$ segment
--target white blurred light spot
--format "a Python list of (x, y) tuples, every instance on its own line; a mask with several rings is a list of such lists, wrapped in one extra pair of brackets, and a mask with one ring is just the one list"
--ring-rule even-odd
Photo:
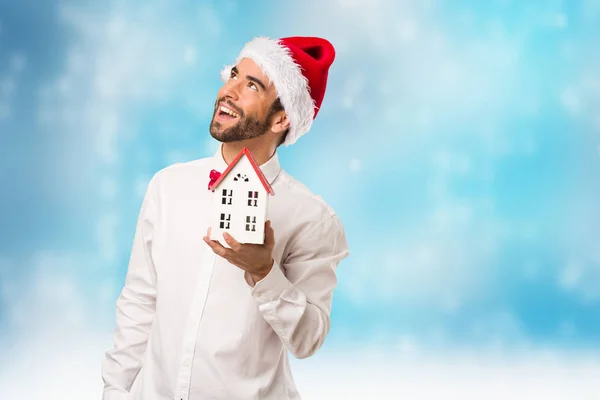
[(397, 36), (400, 42), (406, 43), (410, 43), (414, 41), (417, 35), (418, 30), (418, 26), (416, 21), (411, 19), (412, 20), (405, 20), (398, 24), (397, 32)]
[[(388, 95), (392, 94), (393, 89), (394, 85), (392, 81), (390, 80), (381, 80), (378, 84), (380, 94), (383, 95)], [(394, 105), (390, 106), (387, 106), (388, 110), (390, 108), (394, 110), (398, 108)]]
[(12, 95), (15, 91), (16, 87), (16, 84), (13, 78), (7, 76), (0, 81), (0, 96), (8, 97)]
[(100, 218), (97, 227), (97, 238), (99, 245), (99, 252), (102, 256), (104, 261), (110, 263), (116, 261), (117, 251), (117, 232), (119, 224), (119, 218), (114, 214), (106, 214)]
[(431, 329), (428, 334), (427, 333), (428, 338), (434, 346), (442, 346), (445, 344), (447, 336), (445, 329), (440, 326)]
[(537, 116), (539, 113), (540, 109), (539, 100), (534, 98), (528, 98), (528, 99), (524, 101), (522, 108), (523, 112), (527, 115), (533, 116)]
[(528, 223), (524, 223), (526, 224), (523, 224), (520, 230), (520, 235), (523, 240), (528, 241), (532, 240), (536, 238), (538, 234), (538, 230), (536, 226), (534, 224)]
[(12, 116), (12, 109), (11, 105), (6, 102), (2, 102), (0, 99), (0, 121), (10, 119)]
[(94, 82), (96, 90), (101, 97), (109, 97), (113, 96), (116, 92), (115, 87), (115, 83), (108, 74), (99, 73)]
[(559, 329), (559, 331), (561, 335), (565, 336), (570, 337), (576, 334), (577, 330), (574, 324), (570, 321), (564, 321), (560, 324)]
[(107, 200), (113, 200), (116, 196), (118, 191), (117, 184), (116, 180), (110, 177), (106, 177), (101, 181), (100, 188), (100, 193), (103, 198)]
[(568, 289), (573, 289), (578, 286), (582, 275), (582, 269), (579, 264), (574, 262), (570, 262), (565, 268), (562, 273), (560, 278), (560, 282), (563, 288)]
[(414, 259), (415, 263), (412, 267), (418, 269), (428, 275), (436, 264), (437, 259), (436, 255), (438, 254), (435, 249), (430, 245), (426, 243), (422, 243), (415, 246)]
[(69, 53), (67, 64), (68, 62), (68, 68), (71, 72), (75, 73), (79, 73), (84, 71), (85, 67), (85, 58), (83, 54), (77, 51), (73, 51), (70, 55)]
[(184, 62), (188, 65), (194, 65), (196, 62), (197, 57), (197, 53), (196, 49), (192, 46), (187, 46), (184, 52)]
[(25, 69), (26, 65), (26, 58), (24, 54), (20, 53), (13, 55), (10, 60), (10, 67), (13, 72), (18, 73), (22, 72)]
[(489, 29), (491, 37), (494, 41), (501, 41), (505, 40), (506, 36), (506, 29), (505, 24), (498, 20), (495, 20), (489, 23)]
[(592, 121), (592, 130), (596, 133), (600, 134), (600, 115), (595, 115), (591, 117)]
[(125, 31), (126, 27), (126, 22), (125, 18), (121, 15), (114, 15), (110, 20), (107, 25), (107, 34), (109, 39), (116, 40), (122, 37)]
[(117, 290), (116, 284), (111, 280), (106, 280), (98, 285), (97, 289), (100, 300), (107, 302), (112, 301), (115, 294)]
[(356, 98), (362, 98), (362, 92), (366, 84), (366, 80), (364, 75), (360, 74), (353, 74), (346, 79), (346, 84), (345, 84), (341, 102), (342, 108), (347, 109), (351, 109), (355, 107)]
[(144, 175), (137, 178), (134, 185), (135, 195), (139, 198), (143, 198), (147, 190), (148, 185), (150, 180), (150, 178)]
[(0, 120), (2, 120), (10, 118), (12, 114), (12, 111), (10, 105), (6, 102), (4, 102), (0, 101)]
[(119, 128), (119, 119), (117, 115), (113, 113), (107, 113), (100, 122), (99, 132), (96, 138), (96, 151), (103, 157), (105, 162), (110, 163), (114, 161), (116, 157), (116, 135)]
[(75, 123), (78, 117), (78, 116), (74, 110), (70, 108), (64, 108), (60, 114), (60, 118), (61, 117), (63, 122), (67, 124), (71, 124)]
[(447, 201), (449, 194), (448, 182), (446, 179), (442, 179), (438, 177), (430, 179), (428, 182), (427, 189), (431, 197), (440, 201)]
[(347, 8), (350, 9), (356, 7), (359, 3), (359, 1), (355, 0), (338, 0), (338, 5), (343, 8)]
[(489, 166), (484, 168), (480, 171), (482, 180), (487, 183), (489, 183), (495, 181), (496, 173), (492, 166)]
[(457, 65), (449, 62), (444, 65), (442, 65), (440, 70), (438, 79), (440, 79), (440, 84), (446, 88), (453, 88), (457, 86), (461, 82), (461, 78), (459, 69)]
[(169, 151), (165, 156), (165, 161), (167, 165), (171, 165), (177, 163), (184, 163), (182, 162), (190, 161), (192, 157), (186, 152), (184, 151)]
[(461, 306), (461, 302), (459, 297), (454, 295), (446, 295), (442, 300), (442, 309), (448, 313), (453, 314), (460, 310)]
[(58, 80), (57, 85), (58, 92), (63, 96), (67, 96), (71, 91), (72, 86), (70, 81), (68, 77), (64, 76)]
[(205, 141), (205, 149), (211, 156), (216, 153), (219, 148), (221, 143), (211, 137)]
[[(387, 124), (392, 125), (397, 128), (400, 123), (402, 119), (402, 115), (398, 107), (391, 105), (385, 107), (383, 114), (383, 119)], [(399, 131), (397, 130), (390, 130), (391, 136), (392, 137)]]
[(574, 116), (579, 114), (582, 110), (582, 105), (579, 94), (572, 88), (570, 87), (564, 90), (561, 94), (560, 100), (562, 105), (570, 114)]
[(428, 127), (433, 123), (431, 115), (429, 111), (424, 109), (422, 109), (417, 112), (416, 119), (416, 125), (421, 128), (426, 128)]
[(37, 118), (39, 123), (43, 125), (47, 125), (52, 123), (55, 120), (54, 115), (47, 107), (42, 106), (38, 111)]
[(360, 159), (356, 158), (354, 158), (350, 161), (349, 166), (350, 172), (357, 173), (361, 170), (361, 163)]
[(559, 13), (553, 16), (553, 26), (559, 29), (563, 29), (567, 27), (568, 23), (568, 19), (566, 15), (562, 13)]
[(584, 87), (590, 92), (595, 95), (600, 95), (600, 75), (595, 71), (586, 74), (583, 79), (582, 83), (582, 87)]
[(0, 256), (0, 277), (2, 277), (2, 273), (3, 274), (9, 270), (12, 264), (9, 260), (8, 258)]
[(419, 346), (417, 339), (410, 335), (402, 335), (399, 339), (397, 345), (398, 350), (404, 355), (418, 354)]
[(343, 96), (341, 104), (342, 104), (342, 108), (347, 109), (352, 109), (354, 106), (354, 101), (353, 97), (349, 96)]
[(467, 225), (471, 220), (473, 211), (469, 205), (465, 204), (451, 204), (438, 207), (431, 214), (433, 225), (436, 229), (441, 231), (454, 229), (454, 228)]
[(529, 260), (524, 263), (523, 268), (524, 277), (527, 279), (534, 279), (538, 277), (539, 273), (539, 267), (538, 263), (532, 260)]
[(340, 289), (342, 289), (345, 294), (353, 304), (364, 304), (367, 300), (367, 291), (365, 287), (365, 281), (357, 278), (356, 276), (352, 275), (345, 279), (341, 285)]
[(453, 152), (445, 150), (441, 150), (434, 153), (433, 158), (433, 162), (436, 167), (444, 171), (457, 173), (464, 174), (470, 171), (471, 167), (471, 162), (470, 157), (466, 154)]
[(531, 137), (526, 137), (523, 141), (520, 148), (523, 153), (531, 155), (536, 153), (538, 149), (538, 146), (535, 140)]
[(227, 12), (227, 13), (231, 13), (235, 12), (238, 8), (238, 5), (235, 0), (222, 0), (219, 2), (220, 8), (221, 10)]
[[(208, 35), (214, 38), (218, 37), (221, 33), (222, 29), (221, 23), (219, 17), (213, 8), (213, 7), (207, 5), (203, 5), (200, 10), (199, 17), (200, 22), (199, 24)], [(221, 9), (221, 4), (218, 8)]]
[(457, 13), (457, 24), (462, 27), (464, 28), (473, 26), (474, 23), (477, 19), (475, 15), (472, 11), (461, 11)]
[(16, 284), (6, 281), (5, 277), (0, 284), (0, 299), (7, 302), (11, 302), (15, 300), (19, 294), (20, 288)]

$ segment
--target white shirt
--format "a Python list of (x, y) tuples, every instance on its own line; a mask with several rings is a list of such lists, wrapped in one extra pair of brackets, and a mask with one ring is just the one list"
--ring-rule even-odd
[(280, 168), (276, 154), (260, 167), (276, 194), (270, 198), (267, 214), (275, 233), (274, 264), (270, 273), (253, 287), (246, 282), (243, 270), (216, 255), (202, 239), (208, 229), (215, 192), (208, 190), (209, 174), (212, 168), (222, 172), (227, 168), (220, 147), (214, 156), (166, 167), (153, 176), (146, 191), (137, 223), (125, 284), (116, 304), (116, 329), (114, 335), (114, 348), (106, 352), (102, 365), (102, 376), (104, 383), (103, 400), (208, 400), (301, 399), (289, 368), (288, 352), (298, 358), (306, 358), (315, 353), (323, 343), (330, 329), (330, 313), (338, 263), (349, 254), (343, 226), (332, 208)]

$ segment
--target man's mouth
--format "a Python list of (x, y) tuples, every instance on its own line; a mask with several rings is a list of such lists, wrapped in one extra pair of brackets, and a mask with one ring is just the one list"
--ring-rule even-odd
[(239, 114), (232, 109), (223, 104), (219, 104), (218, 110), (217, 117), (222, 120), (231, 120), (240, 117), (240, 114)]

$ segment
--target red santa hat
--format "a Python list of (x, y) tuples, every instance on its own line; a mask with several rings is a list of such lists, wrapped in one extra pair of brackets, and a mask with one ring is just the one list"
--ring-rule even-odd
[(297, 36), (278, 39), (272, 39), (264, 37), (258, 37), (247, 43), (238, 56), (235, 64), (225, 66), (221, 72), (222, 81), (228, 81), (232, 68), (244, 58), (252, 59), (265, 73), (273, 83), (290, 122), (290, 129), (283, 144), (287, 146), (296, 142), (300, 136), (309, 131), (322, 103), (325, 93), (329, 69), (335, 58), (335, 49), (329, 41), (316, 37), (301, 37)]

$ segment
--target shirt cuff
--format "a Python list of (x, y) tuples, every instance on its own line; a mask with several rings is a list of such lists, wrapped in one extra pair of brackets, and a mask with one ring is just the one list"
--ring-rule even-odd
[(251, 292), (256, 299), (262, 300), (262, 302), (269, 302), (278, 299), (285, 289), (286, 290), (292, 286), (291, 282), (287, 279), (277, 261), (274, 261), (273, 265), (269, 273), (262, 279), (256, 283)]

